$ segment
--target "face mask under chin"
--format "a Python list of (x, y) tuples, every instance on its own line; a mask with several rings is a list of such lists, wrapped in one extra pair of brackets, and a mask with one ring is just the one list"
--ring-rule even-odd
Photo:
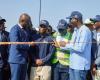
[(61, 35), (65, 35), (66, 33), (65, 29), (59, 29), (58, 31)]

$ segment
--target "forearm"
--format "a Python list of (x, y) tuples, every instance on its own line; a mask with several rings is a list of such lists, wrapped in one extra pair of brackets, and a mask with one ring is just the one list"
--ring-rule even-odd
[(55, 47), (52, 47), (49, 51), (48, 55), (44, 58), (42, 60), (44, 63), (48, 62), (52, 57), (52, 56), (55, 52)]

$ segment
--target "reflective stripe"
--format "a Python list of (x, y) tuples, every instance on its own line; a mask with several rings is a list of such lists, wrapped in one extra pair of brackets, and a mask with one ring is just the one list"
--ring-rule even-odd
[(63, 50), (59, 48), (57, 48), (57, 51), (60, 51), (66, 53), (70, 53), (70, 51), (68, 50)]
[[(58, 62), (58, 60), (60, 64), (61, 63), (63, 65), (69, 65), (69, 63), (70, 51), (66, 50), (63, 50), (59, 48), (56, 48), (57, 52), (53, 55), (53, 59), (51, 60), (52, 64), (54, 64)], [(67, 35), (65, 36), (63, 36), (66, 41), (70, 40), (72, 36), (72, 34), (71, 33), (67, 33)]]
[(58, 61), (63, 65), (69, 65), (69, 60), (70, 54), (68, 53), (69, 54), (65, 53), (62, 53), (64, 52), (57, 51), (54, 56), (54, 59), (52, 59), (52, 64), (54, 64), (58, 62)]

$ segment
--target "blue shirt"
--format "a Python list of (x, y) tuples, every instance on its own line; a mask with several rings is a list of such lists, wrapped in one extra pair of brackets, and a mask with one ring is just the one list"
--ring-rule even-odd
[(89, 27), (88, 29), (87, 27), (83, 25), (83, 27), (82, 25), (79, 29), (75, 29), (72, 37), (71, 43), (67, 44), (66, 47), (60, 47), (63, 49), (70, 49), (70, 68), (80, 70), (89, 70), (90, 69), (91, 61), (91, 41), (92, 39), (91, 34), (92, 36), (90, 29), (89, 31)]
[[(41, 60), (45, 63), (42, 65), (50, 65), (50, 61), (52, 57), (53, 53), (54, 55), (55, 49), (55, 48), (52, 44), (48, 43), (49, 44), (36, 44), (36, 53), (34, 53), (32, 54), (33, 62), (35, 61), (33, 60), (39, 59), (43, 59)], [(35, 41), (38, 42), (45, 42), (43, 41), (48, 42), (53, 42), (52, 36), (51, 38), (50, 36), (46, 34), (47, 35), (39, 35), (39, 38)], [(35, 65), (34, 62), (33, 65)]]

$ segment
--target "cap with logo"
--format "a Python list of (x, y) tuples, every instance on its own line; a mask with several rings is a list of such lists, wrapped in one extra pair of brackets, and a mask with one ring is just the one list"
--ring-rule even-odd
[(69, 17), (66, 17), (66, 19), (70, 19), (75, 18), (79, 20), (82, 20), (82, 13), (81, 13), (78, 11), (73, 11)]
[(49, 22), (46, 20), (41, 20), (40, 22), (40, 26), (43, 25), (46, 27), (50, 26), (49, 25)]
[(59, 20), (59, 22), (57, 28), (60, 29), (67, 29), (68, 25), (66, 21), (63, 19)]

